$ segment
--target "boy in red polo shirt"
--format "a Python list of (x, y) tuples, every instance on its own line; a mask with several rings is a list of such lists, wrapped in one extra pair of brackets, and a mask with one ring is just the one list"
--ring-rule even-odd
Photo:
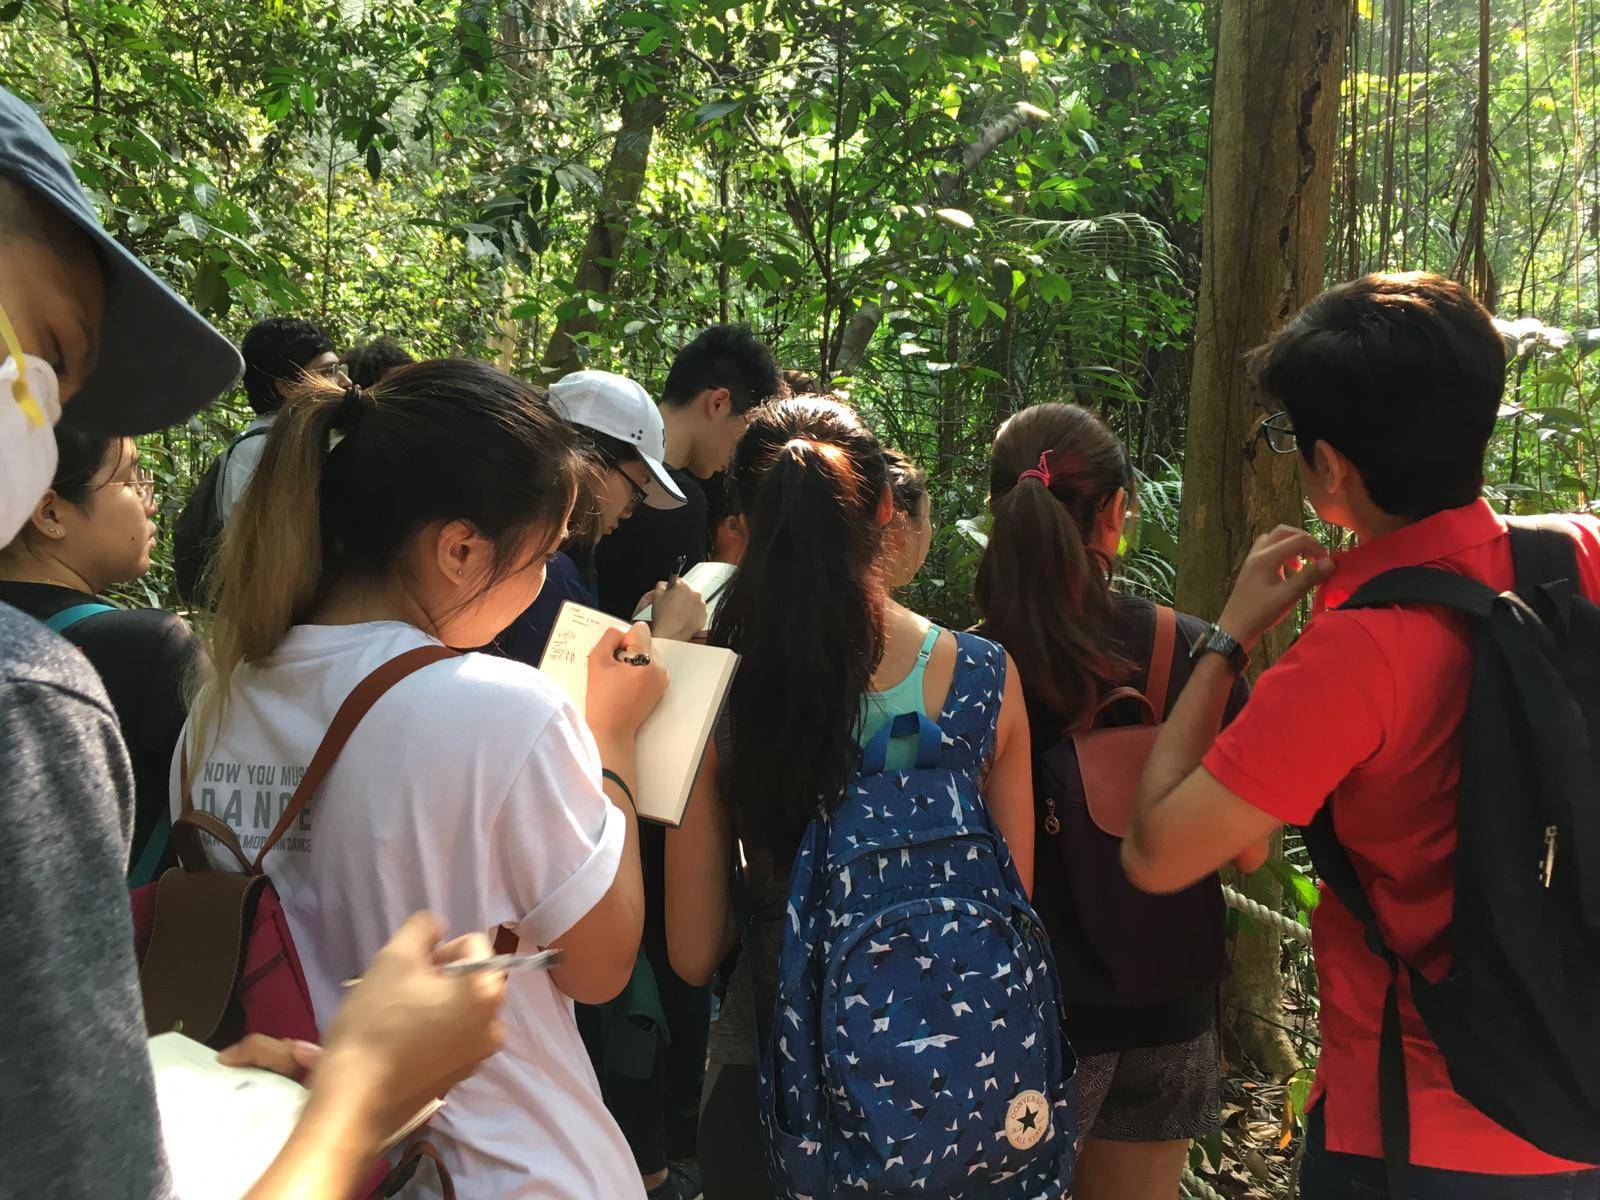
[[(1506, 352), (1487, 312), (1459, 285), (1434, 275), (1371, 275), (1324, 292), (1255, 355), (1256, 382), (1285, 409), (1265, 423), (1270, 446), (1298, 451), (1304, 492), (1323, 521), (1353, 530), (1358, 546), (1333, 557), (1305, 532), (1281, 526), (1257, 540), (1218, 621), (1196, 650), (1199, 661), (1148, 762), (1122, 858), (1132, 881), (1151, 891), (1172, 891), (1204, 876), (1285, 824), (1307, 824), (1326, 802), (1393, 951), (1435, 980), (1448, 970), (1460, 743), (1473, 660), (1471, 623), (1421, 606), (1333, 611), (1367, 581), (1390, 568), (1431, 564), (1509, 591), (1515, 580), (1505, 524), (1481, 497), (1483, 458), (1500, 406)], [(1365, 943), (1362, 925), (1326, 890), (1313, 922), (1323, 1041), (1300, 1188), (1306, 1200), (1386, 1194), (1378, 1098), (1378, 1046), (1389, 968)], [(1496, 1124), (1453, 1090), (1443, 1058), (1402, 986), (1401, 1017), (1410, 1118), (1407, 1200), (1600, 1199), (1600, 1169), (1550, 1156)], [(1219, 733), (1227, 693), (1254, 643), (1318, 584), (1312, 619), (1291, 649), (1262, 676), (1241, 716)], [(1600, 598), (1600, 524), (1592, 517), (1570, 517), (1584, 595)]]

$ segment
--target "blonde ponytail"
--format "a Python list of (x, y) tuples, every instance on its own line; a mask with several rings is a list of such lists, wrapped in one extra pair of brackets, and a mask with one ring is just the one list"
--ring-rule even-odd
[(270, 655), (293, 625), (309, 612), (322, 586), (323, 554), (320, 516), (322, 473), (336, 421), (345, 409), (347, 392), (331, 382), (307, 382), (282, 408), (273, 421), (259, 464), (225, 525), (219, 548), (208, 566), (205, 583), (211, 614), (205, 630), (210, 668), (192, 705), (201, 735), (192, 746), (203, 744), (223, 719), (231, 680), (239, 666)]

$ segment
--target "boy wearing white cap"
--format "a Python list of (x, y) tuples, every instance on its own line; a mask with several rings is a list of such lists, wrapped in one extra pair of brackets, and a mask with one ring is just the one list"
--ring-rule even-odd
[[(547, 565), (546, 582), (534, 602), (501, 636), (497, 646), (507, 656), (537, 667), (562, 604), (568, 599), (594, 608), (598, 603), (593, 578), (592, 555), (595, 546), (643, 507), (664, 512), (683, 507), (687, 499), (664, 462), (665, 432), (660, 412), (640, 384), (617, 373), (580, 369), (549, 385), (549, 404), (584, 435), (593, 472), (587, 492), (573, 507), (570, 537)], [(689, 638), (702, 628), (707, 610), (697, 593), (682, 583), (664, 579), (647, 601), (656, 604), (652, 624), (655, 636), (673, 639)]]

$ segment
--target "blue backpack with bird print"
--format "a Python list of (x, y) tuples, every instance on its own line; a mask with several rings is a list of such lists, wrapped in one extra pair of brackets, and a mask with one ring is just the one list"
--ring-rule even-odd
[[(765, 1150), (776, 1191), (788, 1200), (817, 1200), (849, 1192), (955, 1200), (1058, 1200), (1071, 1185), (1075, 1156), (1075, 1059), (1061, 1028), (1061, 991), (1047, 939), (984, 800), (980, 783), (993, 752), (1007, 659), (999, 646), (972, 635), (958, 633), (957, 666), (939, 723), (919, 712), (897, 715), (861, 752), (859, 767), (836, 806), (812, 819), (792, 865), (771, 1037), (761, 1046), (760, 1101)], [(907, 771), (885, 770), (890, 737), (917, 735), (916, 765)]]

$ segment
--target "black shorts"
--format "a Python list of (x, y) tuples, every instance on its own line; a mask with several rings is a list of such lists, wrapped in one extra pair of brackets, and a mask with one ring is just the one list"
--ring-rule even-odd
[(1191, 1040), (1168, 1045), (1086, 1056), (1079, 1060), (1077, 1071), (1079, 1136), (1118, 1142), (1151, 1142), (1200, 1138), (1220, 1128), (1221, 1066), (1217, 1035), (1214, 1028)]

